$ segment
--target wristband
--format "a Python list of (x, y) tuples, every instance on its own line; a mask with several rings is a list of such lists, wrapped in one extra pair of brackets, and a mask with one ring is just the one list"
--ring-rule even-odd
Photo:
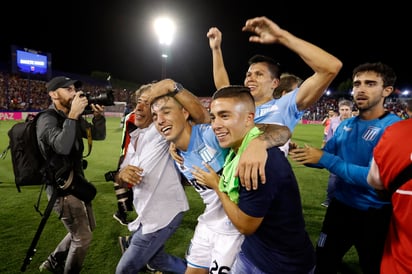
[(173, 96), (174, 96), (180, 92), (180, 91), (184, 89), (184, 87), (182, 86), (183, 85), (177, 82), (175, 82), (174, 90), (171, 92)]

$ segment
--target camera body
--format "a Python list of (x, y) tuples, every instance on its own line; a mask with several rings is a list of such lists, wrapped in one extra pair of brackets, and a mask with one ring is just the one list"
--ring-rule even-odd
[(104, 174), (106, 182), (113, 181), (111, 182), (115, 182), (115, 176), (117, 172), (118, 171), (109, 171)]
[(85, 114), (92, 114), (93, 112), (90, 105), (93, 104), (97, 104), (103, 106), (110, 106), (115, 105), (113, 91), (110, 89), (108, 89), (104, 91), (96, 94), (93, 94), (89, 92), (84, 93), (83, 96), (84, 96), (88, 99), (88, 103), (89, 105), (85, 108), (84, 113)]

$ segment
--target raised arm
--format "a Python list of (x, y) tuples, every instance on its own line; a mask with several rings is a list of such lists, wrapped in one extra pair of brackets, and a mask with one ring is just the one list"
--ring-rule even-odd
[(174, 93), (173, 95), (176, 100), (190, 113), (191, 119), (196, 124), (206, 123), (210, 123), (210, 115), (207, 109), (203, 105), (196, 95), (192, 93), (181, 85), (177, 83), (171, 79), (165, 79), (153, 84), (151, 91), (151, 98), (153, 99), (157, 97), (165, 95), (169, 93)]
[(218, 28), (213, 27), (208, 30), (207, 36), (209, 39), (209, 44), (212, 51), (213, 69), (213, 76), (216, 89), (219, 89), (226, 86), (230, 84), (228, 75), (224, 64), (222, 50), (221, 51), (222, 34)]
[(241, 30), (254, 33), (249, 38), (250, 42), (269, 44), (278, 43), (288, 48), (300, 56), (303, 61), (315, 72), (301, 84), (299, 92), (297, 93), (296, 102), (299, 110), (304, 110), (316, 102), (320, 98), (339, 72), (342, 66), (342, 62), (332, 55), (317, 46), (310, 43), (297, 37), (285, 30), (280, 28), (277, 24), (265, 17), (258, 17), (247, 20), (245, 25)]

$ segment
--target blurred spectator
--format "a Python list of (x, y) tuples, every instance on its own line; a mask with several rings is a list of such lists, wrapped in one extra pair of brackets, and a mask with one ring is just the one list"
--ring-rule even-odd
[(324, 133), (321, 148), (323, 148), (327, 140), (327, 136), (330, 126), (331, 119), (336, 116), (336, 112), (332, 109), (329, 109), (326, 117), (323, 119), (322, 124), (324, 127)]
[(406, 104), (405, 111), (407, 117), (405, 118), (412, 118), (412, 99), (408, 99), (410, 100), (406, 100)]
[[(353, 104), (351, 101), (344, 99), (339, 102), (338, 107), (339, 105), (339, 116), (332, 117), (330, 120), (329, 128), (326, 137), (325, 141), (327, 142), (330, 138), (331, 139), (340, 123), (344, 120), (345, 120), (351, 117)], [(331, 173), (330, 174), (328, 180), (327, 192), (327, 196), (326, 200), (321, 203), (322, 206), (327, 207), (328, 207), (331, 200), (333, 198), (334, 192), (336, 188), (336, 184), (337, 178), (335, 174)]]
[(287, 73), (283, 73), (280, 77), (279, 85), (274, 89), (273, 94), (273, 98), (277, 99), (289, 92), (299, 87), (303, 80), (297, 76), (292, 74)]

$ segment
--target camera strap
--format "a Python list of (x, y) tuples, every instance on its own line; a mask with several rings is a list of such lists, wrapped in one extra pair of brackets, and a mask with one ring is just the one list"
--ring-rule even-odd
[(83, 158), (85, 158), (89, 156), (91, 152), (92, 148), (92, 138), (91, 127), (87, 127), (86, 130), (88, 142), (88, 151), (87, 155), (83, 156)]

